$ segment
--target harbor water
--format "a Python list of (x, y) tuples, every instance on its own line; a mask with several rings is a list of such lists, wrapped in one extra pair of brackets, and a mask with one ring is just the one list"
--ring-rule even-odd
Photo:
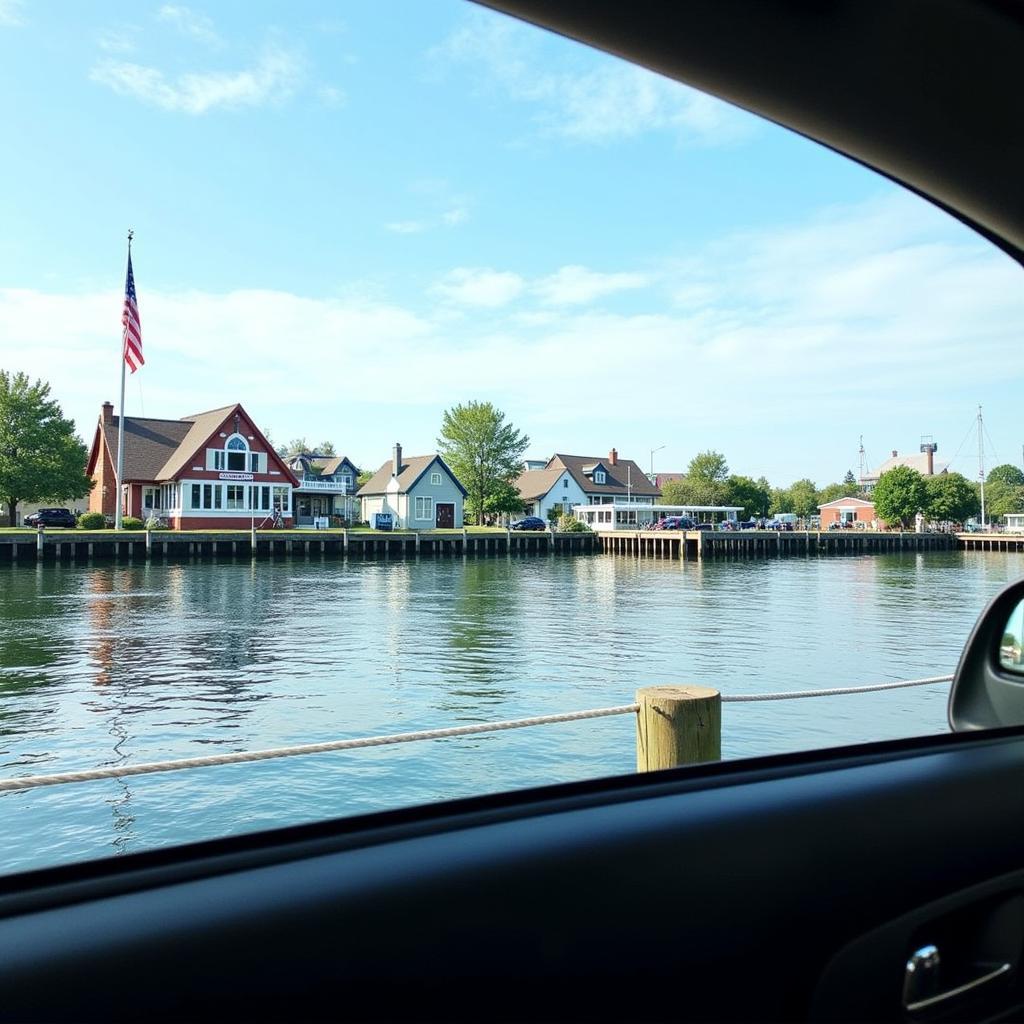
[[(940, 552), (920, 554), (701, 563), (602, 556), (383, 562), (300, 560), (177, 564), (13, 566), (0, 574), (0, 763), (3, 777), (134, 763), (530, 716), (631, 702), (638, 686), (696, 682), (732, 695), (832, 687), (950, 673), (983, 603), (1005, 582), (1024, 574), (1024, 554)], [(0, 870), (7, 872), (277, 826), (527, 786), (630, 772), (635, 762), (633, 720), (622, 717), (234, 766), (62, 786), (0, 795)], [(723, 755), (729, 759), (946, 731), (946, 684), (844, 697), (726, 705), (723, 714)]]

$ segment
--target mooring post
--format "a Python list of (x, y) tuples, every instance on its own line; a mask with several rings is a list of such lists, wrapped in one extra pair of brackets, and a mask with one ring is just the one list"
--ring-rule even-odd
[(152, 554), (152, 531), (147, 527), (145, 535), (145, 544), (146, 558), (151, 560)]
[(719, 692), (709, 687), (685, 685), (646, 687), (635, 692), (638, 705), (636, 743), (638, 773), (721, 759), (721, 698)]
[(41, 525), (37, 527), (37, 539), (36, 543), (37, 557), (38, 561), (43, 561), (44, 551), (44, 535), (45, 531), (44, 527)]

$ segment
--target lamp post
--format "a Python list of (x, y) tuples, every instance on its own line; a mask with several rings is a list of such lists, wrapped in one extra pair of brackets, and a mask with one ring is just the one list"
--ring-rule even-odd
[(654, 454), (659, 451), (664, 449), (667, 445), (662, 445), (650, 450), (650, 475), (652, 484), (655, 482), (654, 477)]

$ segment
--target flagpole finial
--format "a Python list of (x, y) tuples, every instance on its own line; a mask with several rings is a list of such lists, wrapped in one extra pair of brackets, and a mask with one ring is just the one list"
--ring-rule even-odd
[(132, 241), (134, 236), (134, 231), (129, 228), (127, 236), (129, 250), (130, 250)]

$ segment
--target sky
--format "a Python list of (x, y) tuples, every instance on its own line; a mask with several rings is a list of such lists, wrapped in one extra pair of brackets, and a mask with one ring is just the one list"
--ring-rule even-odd
[(1021, 269), (983, 239), (920, 199), (834, 153), (692, 89), (461, 0), (273, 3), (69, 3), (0, 0), (0, 119), (8, 136), (0, 163), (0, 368), (45, 379), (85, 439), (91, 440), (101, 401), (118, 401), (126, 235), (130, 227), (146, 365), (127, 382), (126, 413), (171, 419), (240, 401), (275, 441), (328, 440), (361, 467), (379, 467), (397, 440), (410, 455), (434, 451), (444, 409), (469, 400), (491, 401), (530, 438), (529, 456), (621, 453), (658, 472), (682, 471), (695, 453), (710, 448), (724, 453), (732, 470), (784, 485), (807, 475), (821, 486), (859, 468), (860, 437), (870, 466), (933, 435), (942, 461), (972, 477), (977, 474), (976, 410), (985, 407), (986, 461), (1021, 463), (1024, 429), (1019, 410), (1024, 293)]

